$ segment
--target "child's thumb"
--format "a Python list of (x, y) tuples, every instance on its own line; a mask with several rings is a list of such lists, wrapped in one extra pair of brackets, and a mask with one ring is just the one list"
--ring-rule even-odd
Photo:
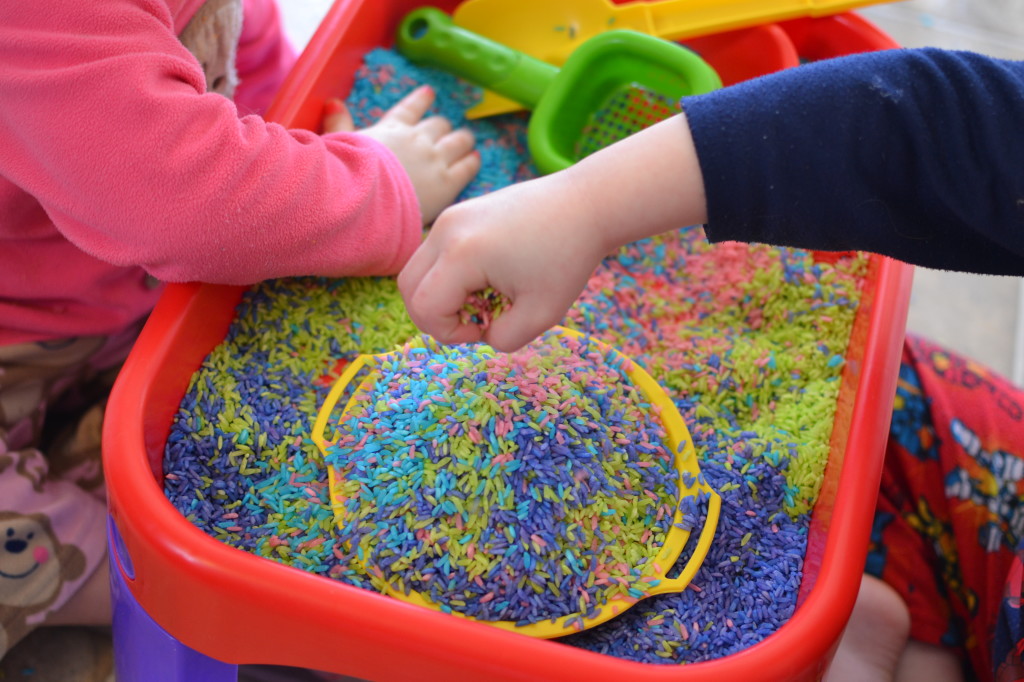
[(521, 297), (512, 303), (510, 307), (494, 320), (484, 334), (484, 340), (495, 349), (504, 352), (512, 352), (521, 348), (558, 323), (562, 316), (544, 308), (544, 304), (531, 300), (527, 297)]
[(354, 121), (350, 111), (343, 101), (338, 98), (330, 98), (325, 103), (324, 108), (323, 133), (346, 132), (353, 132), (355, 129)]

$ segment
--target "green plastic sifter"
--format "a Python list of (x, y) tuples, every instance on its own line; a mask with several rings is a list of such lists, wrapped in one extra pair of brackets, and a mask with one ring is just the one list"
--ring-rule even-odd
[(564, 169), (593, 152), (676, 113), (679, 97), (707, 92), (722, 86), (715, 70), (687, 47), (646, 34), (627, 30), (611, 30), (585, 40), (559, 68), (455, 25), (450, 16), (435, 8), (423, 7), (406, 14), (397, 30), (396, 45), (399, 52), (414, 62), (442, 69), (517, 102), (532, 111), (527, 134), (528, 149), (539, 171), (544, 174)]

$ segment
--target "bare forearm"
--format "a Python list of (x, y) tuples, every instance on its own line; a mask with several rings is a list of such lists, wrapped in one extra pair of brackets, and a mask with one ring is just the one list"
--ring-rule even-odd
[(630, 242), (688, 225), (701, 224), (706, 221), (704, 186), (694, 145), (685, 116), (681, 114), (653, 126), (584, 159), (563, 172), (563, 181), (571, 185), (572, 195), (580, 197), (593, 224), (593, 234), (602, 240), (608, 251)]

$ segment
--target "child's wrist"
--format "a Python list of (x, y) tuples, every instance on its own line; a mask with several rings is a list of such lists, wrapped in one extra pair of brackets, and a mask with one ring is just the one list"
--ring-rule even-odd
[(623, 245), (616, 242), (618, 235), (614, 227), (614, 221), (609, 219), (609, 210), (613, 210), (616, 200), (608, 193), (604, 182), (588, 173), (587, 169), (574, 166), (557, 174), (559, 186), (555, 191), (564, 210), (568, 210), (569, 216), (565, 221), (565, 228), (570, 232), (567, 236), (570, 242), (581, 246), (577, 253), (590, 255), (592, 251), (599, 258)]

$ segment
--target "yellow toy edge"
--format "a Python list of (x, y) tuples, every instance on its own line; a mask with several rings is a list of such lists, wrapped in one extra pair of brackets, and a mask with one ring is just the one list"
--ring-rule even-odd
[[(624, 612), (641, 599), (658, 594), (681, 592), (690, 582), (703, 563), (717, 529), (720, 507), (720, 496), (706, 483), (688, 487), (684, 486), (683, 473), (687, 472), (696, 477), (701, 473), (690, 434), (677, 409), (663, 389), (644, 368), (614, 348), (595, 338), (565, 327), (555, 327), (551, 330), (563, 336), (587, 337), (590, 342), (620, 358), (627, 375), (651, 402), (659, 407), (658, 415), (665, 427), (667, 444), (674, 454), (674, 463), (679, 476), (680, 498), (684, 489), (689, 491), (698, 488), (709, 494), (709, 508), (698, 542), (681, 574), (673, 579), (666, 578), (666, 568), (672, 567), (689, 539), (690, 531), (678, 527), (683, 513), (676, 505), (672, 526), (655, 560), (655, 572), (650, 577), (659, 582), (645, 591), (643, 598), (616, 597), (596, 607), (595, 616), (583, 617), (576, 613), (549, 620), (520, 625), (513, 621), (486, 621), (452, 610), (447, 610), (415, 591), (404, 592), (382, 580), (384, 591), (394, 598), (439, 612), (540, 639), (552, 639), (594, 627)], [(345, 370), (335, 382), (314, 422), (313, 439), (326, 459), (328, 444), (324, 435), (328, 420), (344, 390), (363, 366), (391, 354), (386, 353), (379, 356), (361, 354)], [(337, 516), (342, 511), (338, 489), (341, 484), (333, 467), (327, 465), (331, 506)], [(346, 406), (346, 412), (360, 389), (356, 389)]]

